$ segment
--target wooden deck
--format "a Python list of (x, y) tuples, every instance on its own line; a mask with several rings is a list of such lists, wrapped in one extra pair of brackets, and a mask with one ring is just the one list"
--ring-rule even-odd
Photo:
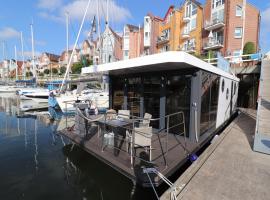
[[(98, 136), (98, 125), (94, 124), (88, 134), (84, 135), (76, 133), (76, 131), (70, 131), (66, 129), (59, 132), (65, 136), (85, 150), (102, 161), (115, 169), (129, 178), (144, 186), (149, 186), (149, 181), (146, 174), (143, 173), (143, 167), (154, 167), (163, 174), (168, 177), (174, 173), (181, 165), (187, 161), (188, 152), (193, 152), (197, 150), (198, 146), (187, 139), (186, 142), (186, 148), (184, 148), (185, 144), (185, 141), (183, 136), (176, 135), (172, 134), (168, 134), (168, 152), (166, 155), (166, 144), (167, 138), (165, 133), (154, 134), (152, 138), (152, 162), (150, 163), (140, 159), (150, 160), (148, 156), (142, 148), (136, 149), (136, 155), (133, 166), (131, 164), (131, 160), (130, 155), (127, 151), (126, 141), (124, 137), (120, 135), (115, 138), (113, 147), (111, 146), (106, 146), (103, 150), (103, 135)], [(157, 186), (162, 182), (158, 177), (152, 176), (151, 178)]]

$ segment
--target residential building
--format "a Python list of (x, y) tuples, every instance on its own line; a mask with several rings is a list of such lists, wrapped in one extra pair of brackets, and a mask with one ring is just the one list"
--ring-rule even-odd
[(199, 2), (195, 0), (186, 0), (183, 4), (180, 9), (181, 13), (180, 26), (181, 33), (180, 34), (180, 50), (189, 53), (191, 53), (199, 55), (201, 54), (202, 45), (202, 41), (203, 19), (203, 8)]
[[(60, 59), (59, 57), (59, 62), (60, 66), (67, 66), (68, 63), (72, 53), (72, 50), (68, 50), (68, 53), (67, 51), (63, 51), (61, 54)], [(81, 58), (80, 53), (80, 49), (75, 49), (75, 53), (74, 51), (73, 57), (71, 61), (71, 64), (74, 63), (80, 62)]]
[(106, 28), (102, 35), (101, 48), (101, 63), (106, 63), (113, 62), (117, 61), (122, 60), (123, 56), (122, 47), (122, 37), (112, 30), (113, 29), (109, 27), (107, 28)]
[(143, 53), (143, 30), (139, 27), (132, 25), (128, 24), (124, 26), (123, 41), (123, 59), (129, 59), (133, 58), (138, 57)]
[(256, 50), (258, 50), (259, 46), (258, 44), (260, 24), (260, 14), (259, 10), (252, 5), (246, 2), (246, 0), (207, 0), (204, 9), (204, 24), (203, 43), (204, 41), (203, 49), (206, 54), (208, 51), (219, 52), (224, 56), (237, 56), (242, 54), (243, 48), (246, 42), (253, 42), (255, 46)]
[(143, 54), (145, 55), (149, 55), (153, 54), (158, 53), (158, 49), (156, 44), (158, 36), (159, 36), (159, 28), (160, 24), (162, 21), (162, 19), (149, 13), (144, 17), (144, 22), (143, 33), (144, 31), (143, 40), (144, 51)]
[(49, 69), (55, 68), (59, 69), (59, 61), (60, 57), (61, 56), (57, 55), (51, 53), (45, 52), (41, 54), (38, 60), (39, 62), (38, 68), (38, 72), (42, 72), (46, 69), (47, 69), (51, 70)]
[(160, 24), (159, 29), (159, 35), (156, 42), (157, 46), (159, 52), (180, 50), (180, 36), (181, 34), (180, 29), (180, 25), (181, 17), (180, 10), (175, 8), (174, 6), (170, 6), (165, 16)]
[(96, 54), (97, 42), (95, 41), (91, 41), (91, 42), (88, 40), (84, 40), (84, 42), (82, 44), (81, 54), (85, 57), (84, 58), (90, 61), (91, 60), (93, 60)]

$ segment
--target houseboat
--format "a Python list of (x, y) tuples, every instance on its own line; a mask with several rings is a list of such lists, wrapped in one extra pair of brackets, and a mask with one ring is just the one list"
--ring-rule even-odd
[(190, 155), (194, 154), (225, 125), (236, 110), (239, 80), (236, 76), (184, 52), (165, 52), (163, 53), (89, 67), (81, 69), (83, 74), (102, 73), (107, 76), (107, 82), (109, 90), (109, 109), (104, 116), (99, 115), (93, 116), (87, 114), (87, 105), (77, 104), (77, 114), (75, 118), (75, 125), (64, 129), (60, 132), (88, 152), (124, 175), (143, 186), (149, 186), (151, 182), (157, 186), (162, 182), (162, 178), (155, 173), (149, 175), (146, 169), (154, 169), (166, 177), (170, 177), (174, 173), (186, 162)]

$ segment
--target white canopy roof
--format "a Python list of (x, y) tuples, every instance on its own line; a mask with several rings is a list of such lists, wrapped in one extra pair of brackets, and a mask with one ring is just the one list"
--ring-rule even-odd
[(171, 52), (166, 52), (132, 59), (124, 60), (116, 62), (103, 64), (99, 65), (82, 68), (82, 74), (104, 73), (115, 74), (120, 74), (136, 72), (136, 73), (145, 72), (168, 70), (173, 70), (191, 68), (197, 68), (217, 74), (227, 78), (232, 79), (236, 81), (240, 81), (237, 77), (222, 70), (208, 63), (204, 62), (204, 61), (185, 52), (179, 51), (169, 51)]

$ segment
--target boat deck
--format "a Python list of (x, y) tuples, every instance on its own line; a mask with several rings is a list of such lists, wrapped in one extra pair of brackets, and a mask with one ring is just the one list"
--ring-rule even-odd
[[(168, 139), (166, 134), (167, 133), (162, 132), (158, 134), (153, 134), (152, 141), (152, 162), (147, 162), (144, 160), (149, 160), (148, 154), (144, 153), (145, 151), (141, 148), (138, 149), (137, 148), (133, 165), (131, 163), (130, 153), (128, 153), (125, 138), (119, 135), (119, 140), (114, 140), (114, 147), (108, 146), (103, 149), (102, 147), (103, 141), (102, 137), (98, 136), (98, 125), (92, 127), (94, 131), (85, 135), (77, 134), (76, 131), (71, 131), (67, 129), (62, 130), (60, 133), (68, 138), (73, 142), (78, 145), (85, 150), (105, 163), (117, 170), (129, 178), (144, 186), (149, 186), (149, 180), (146, 174), (143, 173), (143, 167), (154, 167), (164, 175), (167, 177), (171, 175), (186, 161), (188, 156), (188, 152), (192, 152), (196, 150), (198, 146), (194, 143), (190, 142), (188, 139), (185, 141), (183, 136), (176, 135), (172, 134), (168, 134)], [(159, 185), (162, 181), (158, 177), (150, 176), (155, 185)], [(166, 142), (168, 140), (168, 152), (166, 155), (166, 148), (167, 150)]]

